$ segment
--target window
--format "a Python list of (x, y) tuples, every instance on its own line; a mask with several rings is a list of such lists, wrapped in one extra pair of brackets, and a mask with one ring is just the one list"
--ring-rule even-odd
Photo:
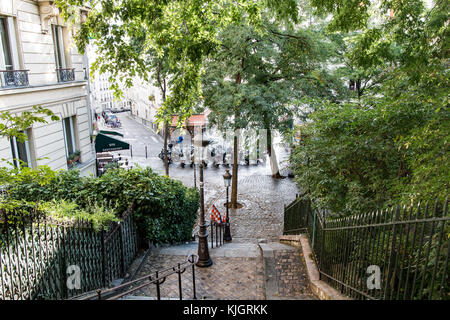
[(3, 17), (0, 17), (0, 69), (5, 70), (13, 70), (13, 65), (10, 47), (10, 42), (8, 32), (7, 23), (7, 19)]
[(77, 152), (76, 140), (75, 139), (75, 116), (71, 117), (68, 117), (63, 119), (63, 126), (64, 136), (66, 148), (66, 157), (68, 158), (73, 154)]
[[(11, 147), (14, 165), (16, 168), (31, 167), (31, 158), (29, 145), (29, 141), (27, 139), (23, 142), (18, 141), (15, 137), (12, 137), (10, 141), (11, 143)], [(27, 129), (24, 133), (28, 137), (29, 137), (29, 133)]]
[(62, 69), (66, 68), (66, 63), (64, 46), (63, 35), (63, 30), (61, 26), (56, 25), (52, 25), (53, 40), (54, 46), (55, 57), (56, 65), (58, 69)]
[(28, 75), (26, 70), (20, 70), (19, 56), (16, 37), (14, 17), (10, 17), (0, 16), (0, 78), (0, 87), (11, 87), (28, 86)]

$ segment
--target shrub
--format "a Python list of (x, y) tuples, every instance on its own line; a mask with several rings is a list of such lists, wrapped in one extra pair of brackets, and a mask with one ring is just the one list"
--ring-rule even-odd
[[(149, 168), (134, 168), (129, 170), (117, 169), (109, 170), (99, 178), (89, 177), (80, 177), (77, 170), (62, 171), (46, 184), (40, 184), (30, 179), (11, 183), (8, 188), (8, 193), (11, 199), (20, 199), (33, 202), (40, 201), (66, 200), (74, 202), (79, 210), (84, 210), (89, 213), (96, 212), (94, 205), (103, 210), (113, 210), (118, 218), (130, 205), (135, 204), (135, 216), (139, 231), (144, 240), (148, 240), (158, 243), (164, 243), (177, 242), (189, 239), (195, 221), (199, 203), (198, 189), (185, 187), (181, 182), (156, 174)], [(96, 219), (101, 220), (104, 215), (100, 214)], [(65, 204), (59, 203), (63, 211)], [(83, 212), (79, 215), (87, 214)]]
[(100, 230), (102, 226), (107, 227), (110, 223), (119, 221), (120, 220), (115, 214), (113, 208), (108, 208), (107, 206), (99, 204), (89, 204), (86, 209), (81, 208), (74, 202), (63, 200), (52, 200), (48, 202), (39, 203), (38, 210), (48, 216), (61, 221), (74, 221), (80, 219), (90, 222), (95, 230)]

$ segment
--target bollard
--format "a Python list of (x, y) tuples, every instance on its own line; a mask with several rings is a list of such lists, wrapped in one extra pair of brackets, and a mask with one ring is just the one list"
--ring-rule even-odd
[(148, 158), (147, 155), (147, 146), (145, 146), (145, 154), (146, 160)]

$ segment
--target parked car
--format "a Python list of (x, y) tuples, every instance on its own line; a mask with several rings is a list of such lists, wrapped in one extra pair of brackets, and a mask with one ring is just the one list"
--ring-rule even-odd
[(123, 112), (123, 107), (113, 107), (112, 110), (113, 113), (116, 113)]

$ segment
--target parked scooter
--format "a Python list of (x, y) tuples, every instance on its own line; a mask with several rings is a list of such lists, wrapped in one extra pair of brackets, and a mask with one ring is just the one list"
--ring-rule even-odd
[(221, 146), (218, 146), (217, 149), (213, 147), (210, 152), (210, 154), (213, 167), (214, 165), (217, 169), (223, 162), (222, 150)]
[(181, 167), (184, 168), (186, 164), (186, 160), (187, 160), (184, 152), (182, 148), (180, 148), (180, 152), (179, 157)]
[[(168, 144), (167, 156), (168, 160), (168, 164), (171, 164), (172, 162), (172, 150), (173, 144), (171, 143)], [(159, 155), (158, 156), (160, 159), (164, 161), (164, 149), (163, 147)]]
[(230, 147), (223, 149), (223, 156), (222, 154), (223, 160), (223, 166), (228, 167), (232, 164), (232, 148)]

